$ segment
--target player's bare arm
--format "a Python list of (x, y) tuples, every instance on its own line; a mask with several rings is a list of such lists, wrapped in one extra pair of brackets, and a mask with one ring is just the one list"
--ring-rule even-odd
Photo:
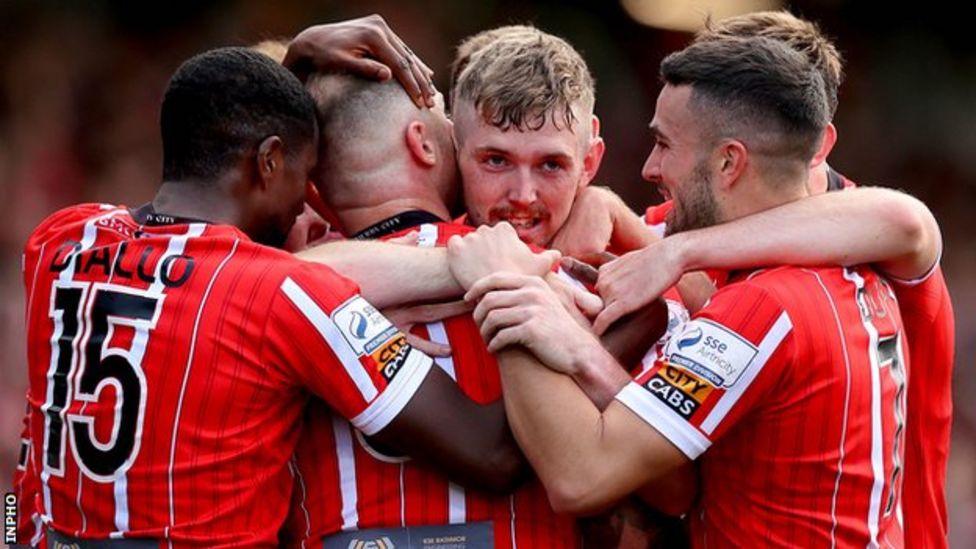
[(558, 512), (589, 514), (599, 512), (648, 482), (666, 475), (689, 461), (679, 450), (620, 403), (614, 401), (601, 413), (572, 379), (551, 370), (526, 351), (507, 349), (498, 355), (509, 422), (520, 446), (546, 488), (553, 508)]
[(427, 465), (462, 486), (492, 493), (510, 493), (528, 474), (527, 464), (509, 429), (504, 407), (501, 401), (480, 405), (472, 401), (463, 394), (454, 380), (438, 367), (433, 367), (412, 399), (390, 424), (371, 438), (383, 445), (395, 448)]
[[(573, 378), (599, 411), (612, 405), (614, 396), (630, 381), (630, 377), (590, 334), (588, 330), (574, 323), (555, 299), (550, 290), (536, 278), (496, 272), (475, 283), (465, 297), (479, 302), (474, 315), (490, 348), (497, 351), (518, 345), (530, 351), (546, 366)], [(640, 488), (639, 495), (643, 500), (665, 513), (676, 516), (684, 513), (689, 509), (697, 493), (697, 476), (692, 463), (687, 461), (672, 473), (658, 478)], [(498, 358), (503, 363), (504, 352)]]
[(296, 35), (289, 45), (283, 64), (303, 79), (315, 71), (344, 70), (367, 77), (385, 80), (395, 77), (418, 106), (433, 107), (436, 90), (431, 79), (433, 72), (390, 28), (381, 16), (374, 14), (365, 17), (341, 22), (311, 26)]
[(414, 302), (455, 299), (463, 293), (463, 289), (455, 280), (448, 266), (446, 252), (443, 248), (423, 248), (372, 241), (335, 241), (311, 248), (296, 254), (302, 259), (326, 265), (343, 275), (357, 282), (365, 298), (380, 309)]
[(909, 195), (885, 188), (858, 188), (836, 193), (827, 193), (805, 198), (722, 225), (677, 234), (601, 267), (597, 288), (605, 303), (605, 309), (596, 319), (595, 326), (598, 332), (623, 315), (648, 301), (676, 282), (683, 273), (704, 268), (734, 269), (774, 264), (817, 265), (827, 264), (848, 265), (872, 263), (883, 273), (897, 278), (912, 279), (926, 274), (937, 261), (941, 250), (941, 237), (937, 223), (926, 205)]

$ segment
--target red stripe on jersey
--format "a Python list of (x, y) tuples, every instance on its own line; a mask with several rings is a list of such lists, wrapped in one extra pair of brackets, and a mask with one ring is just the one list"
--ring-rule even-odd
[[(198, 224), (141, 228), (124, 208), (83, 204), (57, 212), (39, 225), (26, 243), (25, 286), (29, 293), (27, 314), (31, 459), (36, 463), (40, 508), (49, 526), (73, 536), (102, 540), (112, 535), (171, 539), (174, 546), (274, 546), (293, 486), (287, 465), (294, 447), (308, 388), (362, 428), (380, 428), (407, 398), (431, 364), (413, 352), (395, 375), (384, 376), (375, 358), (352, 342), (357, 333), (376, 335), (370, 342), (381, 347), (403, 335), (370, 317), (359, 330), (336, 323), (344, 306), (355, 304), (358, 312), (369, 313), (354, 284), (324, 267), (304, 263), (283, 252), (255, 244), (234, 227)], [(282, 288), (289, 280), (307, 300), (305, 309), (296, 306)], [(361, 376), (372, 389), (367, 399), (354, 377)], [(329, 328), (339, 336), (326, 338)]]
[[(556, 515), (551, 509), (544, 488), (536, 481), (522, 487), (511, 496), (493, 496), (464, 489), (451, 483), (444, 477), (401, 457), (385, 455), (361, 436), (351, 435), (349, 447), (338, 443), (336, 433), (350, 429), (348, 425), (329, 416), (326, 408), (313, 402), (309, 407), (305, 429), (299, 442), (296, 459), (305, 490), (297, 490), (284, 536), (287, 546), (312, 545), (323, 537), (348, 528), (362, 529), (462, 522), (493, 521), (496, 547), (574, 547), (580, 544), (573, 517)], [(489, 353), (471, 316), (466, 314), (414, 329), (419, 336), (451, 344), (452, 356), (448, 359), (435, 359), (435, 363), (451, 375), (469, 398), (480, 403), (492, 402), (501, 397), (500, 377), (494, 357)], [(409, 231), (419, 231), (418, 246), (445, 246), (451, 236), (465, 234), (475, 229), (456, 223), (423, 224), (386, 237), (393, 238)], [(343, 469), (343, 462), (346, 470), (355, 475), (354, 483), (342, 483), (334, 471)], [(297, 497), (304, 492), (304, 501)], [(344, 521), (342, 510), (347, 509)]]

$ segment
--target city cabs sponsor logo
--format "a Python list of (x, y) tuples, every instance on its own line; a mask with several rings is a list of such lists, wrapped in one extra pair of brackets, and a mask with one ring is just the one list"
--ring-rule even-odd
[(406, 336), (401, 333), (377, 349), (371, 355), (376, 364), (377, 368), (386, 381), (391, 381), (402, 366), (406, 362), (407, 358), (412, 350), (412, 347), (407, 343)]
[(662, 361), (660, 368), (644, 383), (644, 387), (652, 394), (684, 418), (690, 418), (705, 401), (715, 388), (709, 382), (678, 366)]

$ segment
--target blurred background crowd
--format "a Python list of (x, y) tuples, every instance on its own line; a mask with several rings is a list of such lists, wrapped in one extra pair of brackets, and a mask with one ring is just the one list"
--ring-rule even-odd
[[(271, 3), (257, 0), (170, 1), (166, 2), (3, 0), (0, 4), (0, 205), (0, 309), (0, 443), (0, 489), (9, 490), (18, 447), (26, 384), (21, 247), (30, 230), (48, 214), (70, 203), (98, 201), (138, 205), (150, 199), (162, 173), (157, 110), (169, 76), (184, 58), (214, 46), (250, 44), (266, 38), (291, 36), (309, 24), (378, 13), (437, 73), (434, 80), (446, 93), (447, 69), (460, 38), (501, 24), (530, 23), (567, 39), (585, 56), (597, 81), (597, 107), (608, 149), (597, 183), (610, 186), (638, 211), (662, 199), (638, 174), (652, 143), (648, 129), (658, 89), (657, 66), (666, 53), (683, 47), (709, 11), (715, 18), (760, 9), (790, 8), (794, 13), (816, 21), (836, 41), (846, 60), (847, 81), (842, 85), (836, 122), (840, 137), (830, 164), (855, 181), (904, 189), (926, 202), (941, 223), (945, 240), (943, 265), (956, 311), (957, 345), (954, 386), (955, 413), (948, 485), (952, 547), (971, 547), (976, 539), (976, 398), (967, 398), (976, 392), (976, 244), (976, 49), (969, 20), (934, 4), (855, 2), (851, 0), (807, 0), (787, 3), (775, 0), (485, 0), (479, 2), (367, 0), (355, 2), (292, 0)], [(913, 375), (924, 375), (926, 364), (913, 364)]]

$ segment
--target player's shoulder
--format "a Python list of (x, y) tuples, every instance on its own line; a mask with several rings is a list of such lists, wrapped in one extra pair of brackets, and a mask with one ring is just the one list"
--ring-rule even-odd
[(123, 207), (109, 204), (91, 203), (84, 203), (65, 207), (52, 213), (37, 225), (28, 238), (28, 242), (44, 241), (74, 230), (80, 229), (92, 219)]
[(757, 269), (747, 273), (733, 273), (728, 283), (721, 286), (709, 301), (707, 305), (719, 304), (726, 308), (736, 309), (747, 305), (755, 307), (761, 305), (787, 311), (791, 309), (796, 301), (796, 296), (813, 288), (818, 282), (819, 271), (828, 269), (808, 269), (791, 266), (778, 266), (770, 268)]
[(281, 290), (292, 299), (298, 294), (302, 294), (330, 308), (336, 304), (343, 302), (359, 294), (360, 290), (357, 284), (351, 280), (343, 276), (324, 264), (302, 260), (282, 251), (280, 259), (282, 268), (279, 275)]

